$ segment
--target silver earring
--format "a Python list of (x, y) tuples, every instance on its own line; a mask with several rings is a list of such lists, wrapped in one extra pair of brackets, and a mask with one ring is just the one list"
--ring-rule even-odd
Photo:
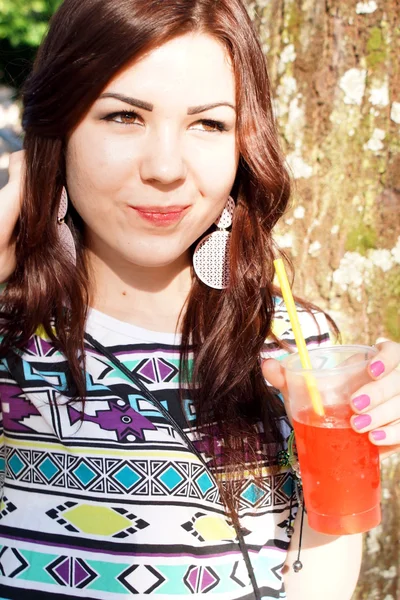
[(64, 250), (67, 254), (74, 265), (76, 265), (76, 250), (74, 240), (71, 231), (65, 222), (65, 218), (67, 213), (68, 207), (68, 198), (67, 193), (65, 187), (63, 187), (60, 200), (57, 222), (58, 226), (58, 234), (60, 242)]
[(235, 202), (230, 196), (221, 215), (215, 222), (218, 230), (213, 232), (204, 238), (198, 243), (193, 256), (193, 265), (195, 273), (200, 280), (207, 285), (215, 289), (223, 289), (227, 287), (229, 283), (230, 274), (229, 255), (231, 234), (227, 230), (232, 224), (235, 207)]

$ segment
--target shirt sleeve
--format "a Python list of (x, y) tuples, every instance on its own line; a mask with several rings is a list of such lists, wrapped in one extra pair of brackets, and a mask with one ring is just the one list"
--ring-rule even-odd
[[(278, 340), (283, 343), (286, 347), (282, 347), (277, 341), (270, 337), (266, 340), (261, 352), (261, 358), (274, 358), (278, 360), (283, 360), (287, 355), (296, 351), (296, 345), (289, 317), (283, 301), (278, 301), (276, 307), (272, 325), (272, 331)], [(334, 345), (327, 318), (324, 313), (319, 311), (309, 311), (300, 306), (297, 306), (298, 314), (301, 327), (308, 349), (317, 347)]]

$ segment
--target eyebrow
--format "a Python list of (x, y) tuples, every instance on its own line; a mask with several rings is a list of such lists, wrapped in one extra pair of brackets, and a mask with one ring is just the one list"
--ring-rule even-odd
[[(147, 102), (121, 94), (109, 92), (110, 93), (103, 93), (98, 99), (109, 98), (114, 98), (121, 101), (141, 109), (151, 112), (154, 110), (154, 106)], [(189, 107), (187, 113), (189, 115), (195, 115), (217, 107), (223, 106), (227, 106), (231, 108), (236, 112), (236, 107), (232, 104), (228, 102), (218, 102), (214, 103)]]
[(235, 111), (236, 111), (236, 109), (234, 105), (228, 102), (217, 102), (219, 103), (214, 103), (205, 105), (201, 105), (188, 108), (187, 114), (189, 115), (193, 115), (198, 114), (217, 107), (223, 106), (227, 106), (231, 108)]
[(150, 112), (152, 112), (154, 108), (152, 104), (145, 102), (141, 100), (129, 97), (122, 94), (114, 93), (103, 93), (98, 99), (109, 98), (114, 98), (123, 102)]

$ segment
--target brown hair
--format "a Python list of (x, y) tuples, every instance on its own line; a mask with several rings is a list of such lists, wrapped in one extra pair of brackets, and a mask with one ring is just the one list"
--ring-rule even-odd
[(283, 411), (281, 402), (268, 389), (261, 375), (260, 350), (270, 332), (274, 308), (272, 229), (285, 210), (290, 196), (290, 182), (279, 147), (271, 103), (271, 94), (264, 56), (244, 6), (240, 0), (65, 0), (51, 22), (49, 33), (39, 51), (33, 71), (24, 88), (24, 122), (27, 169), (24, 202), (18, 227), (16, 248), (17, 265), (3, 298), (2, 328), (3, 335), (2, 354), (13, 346), (24, 347), (39, 325), (43, 325), (47, 333), (68, 359), (71, 373), (71, 387), (84, 396), (84, 379), (80, 361), (87, 307), (90, 295), (82, 232), (83, 225), (72, 207), (67, 221), (77, 240), (78, 268), (72, 268), (57, 239), (57, 212), (61, 189), (65, 182), (65, 148), (67, 136), (81, 120), (112, 77), (139, 55), (177, 36), (195, 31), (208, 33), (222, 42), (232, 58), (237, 83), (238, 139), (241, 158), (233, 194), (237, 205), (233, 226), (230, 261), (231, 281), (229, 288), (222, 291), (212, 290), (194, 278), (183, 321), (182, 365), (187, 377), (187, 357), (192, 346), (195, 357), (193, 379), (201, 385), (194, 391), (199, 424), (212, 437), (216, 430), (224, 441), (225, 462), (229, 465), (247, 463), (244, 437), (252, 445), (256, 422), (263, 419), (266, 442), (281, 442), (276, 419)]

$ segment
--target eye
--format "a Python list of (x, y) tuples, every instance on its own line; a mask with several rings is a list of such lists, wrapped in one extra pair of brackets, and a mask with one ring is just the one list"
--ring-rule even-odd
[(208, 132), (222, 132), (228, 130), (226, 124), (221, 121), (212, 120), (204, 119), (197, 122), (193, 125), (194, 128), (202, 130)]
[(106, 121), (111, 121), (117, 123), (125, 125), (141, 125), (142, 121), (141, 117), (136, 113), (132, 111), (122, 111), (118, 112), (112, 113), (102, 119)]

